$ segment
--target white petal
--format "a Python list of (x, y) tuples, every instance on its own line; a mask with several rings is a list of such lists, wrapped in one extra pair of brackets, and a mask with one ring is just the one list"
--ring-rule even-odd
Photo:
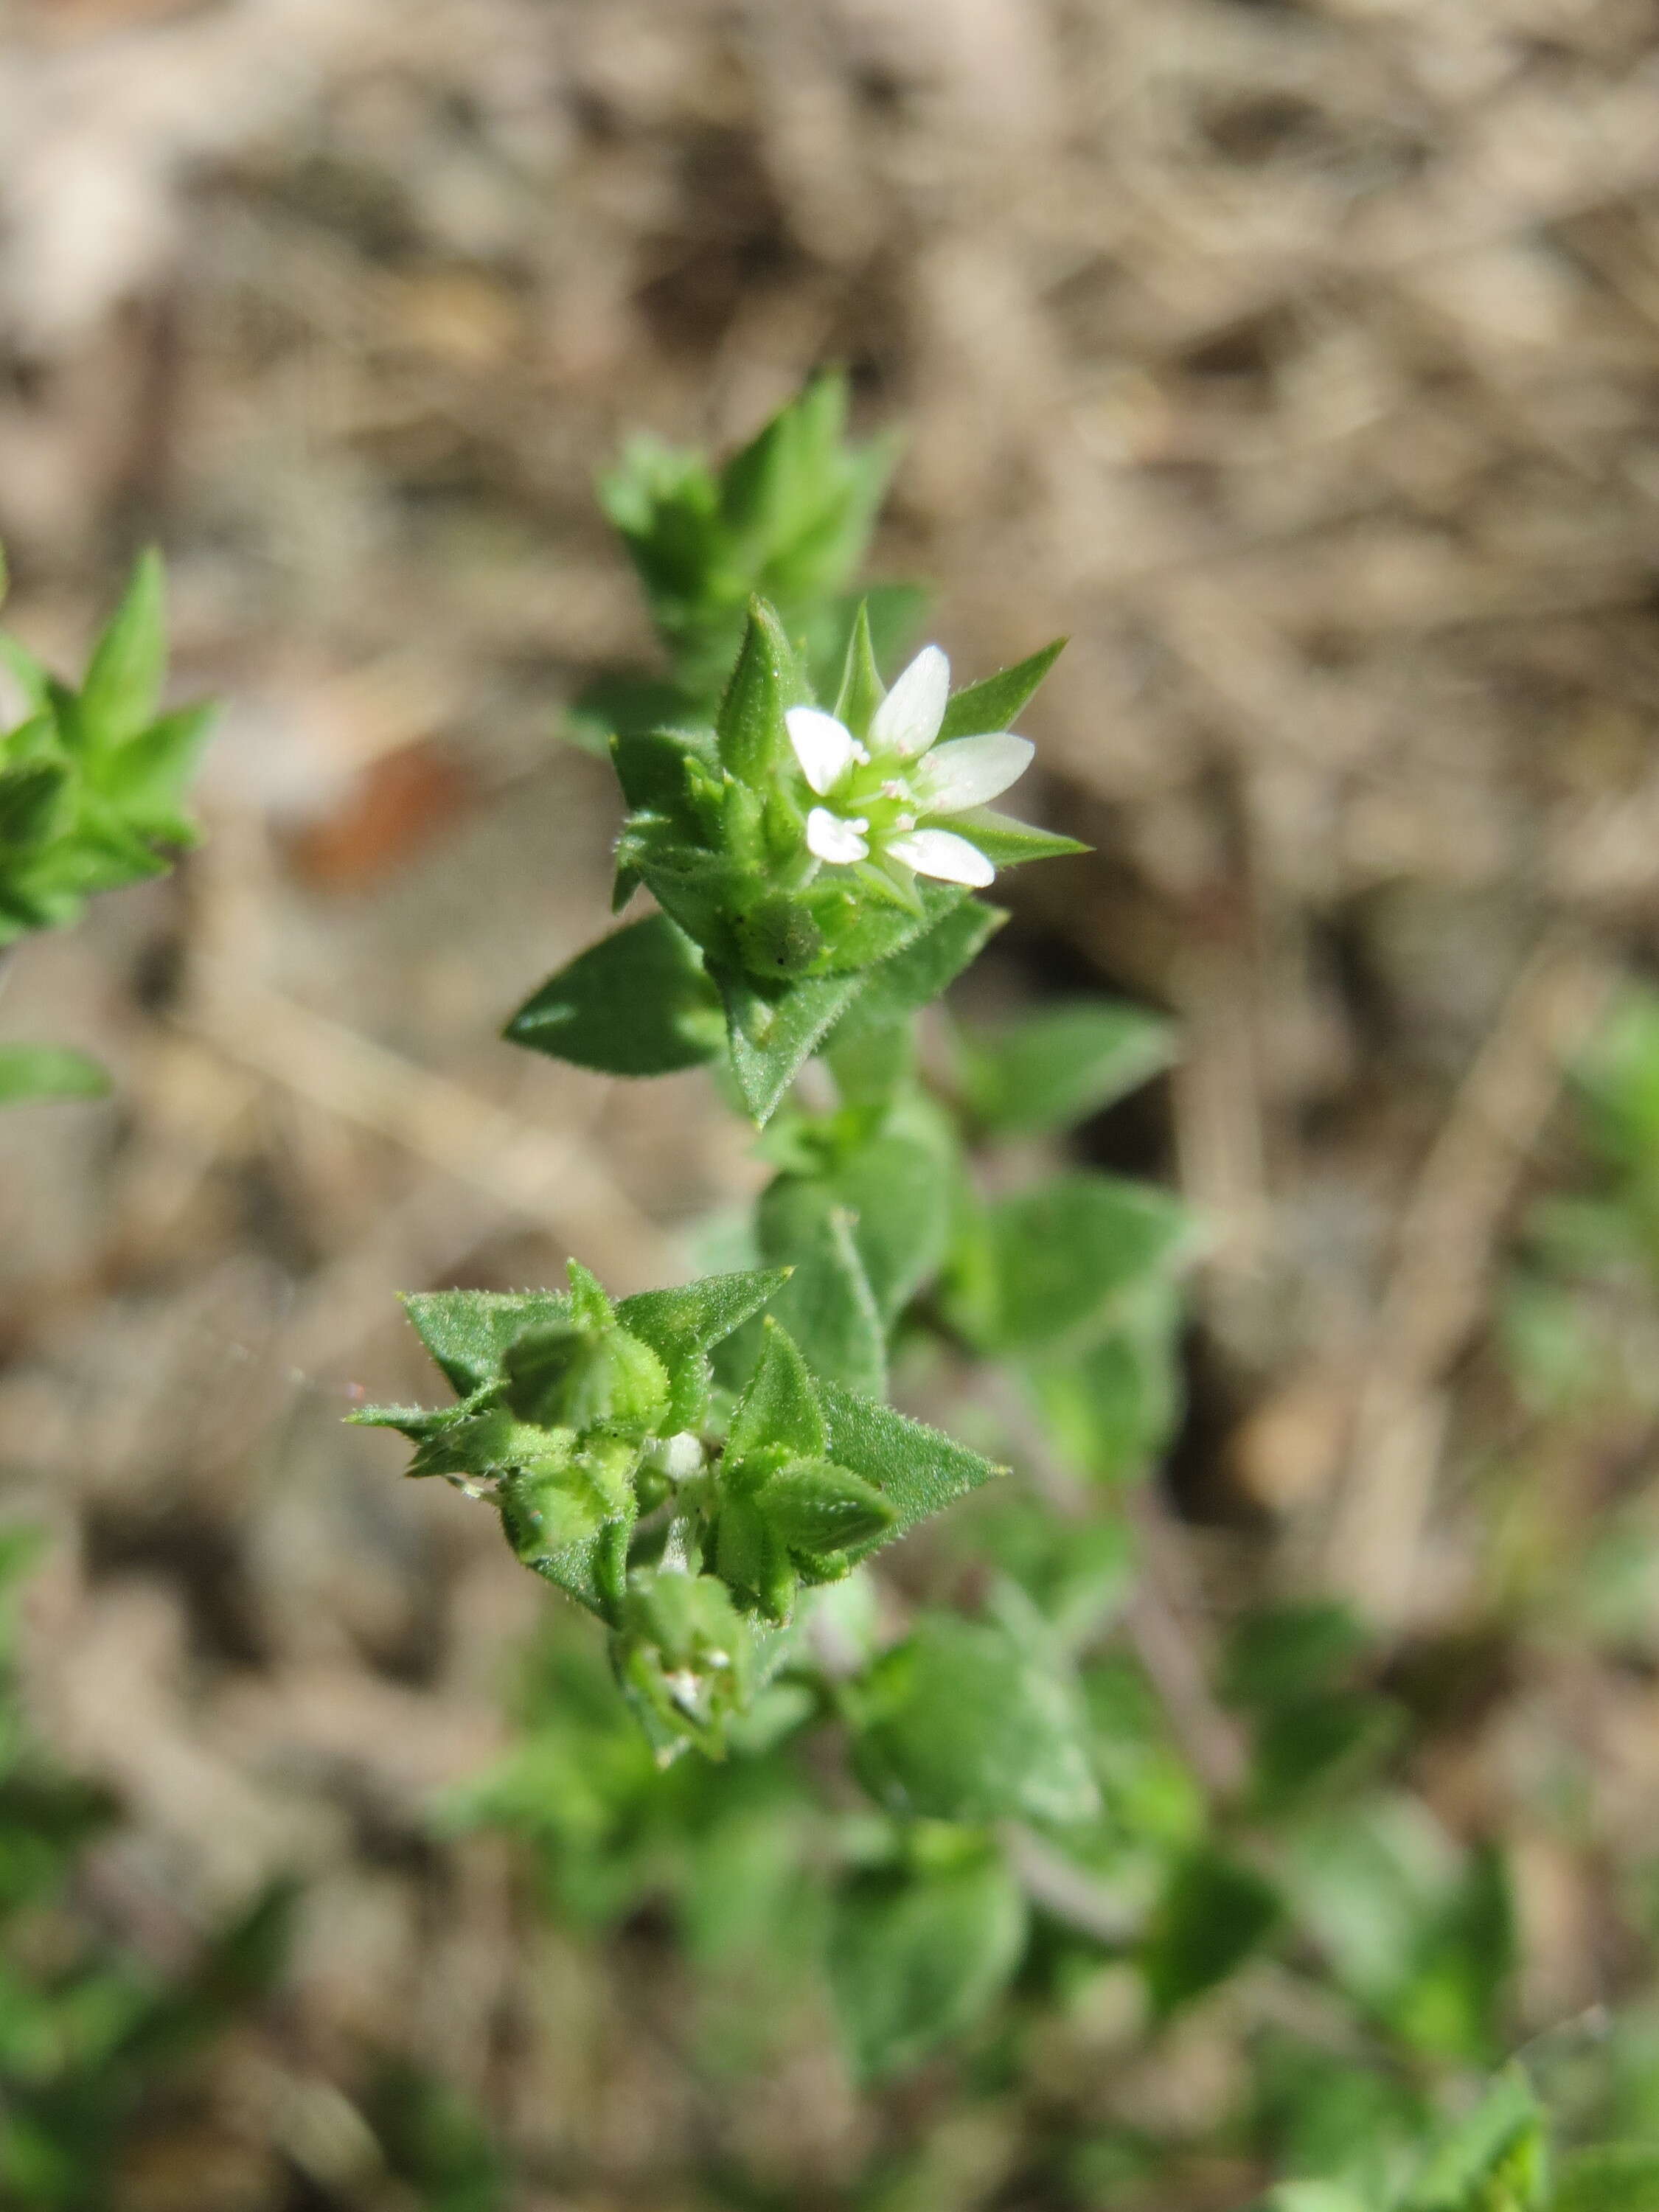
[(836, 718), (818, 709), (799, 706), (788, 710), (785, 718), (789, 738), (802, 770), (811, 789), (821, 795), (828, 793), (851, 767), (859, 750), (850, 733)]
[(866, 840), (860, 832), (869, 825), (861, 818), (849, 822), (819, 806), (810, 811), (806, 823), (806, 842), (810, 851), (822, 861), (844, 865), (866, 858), (870, 849)]
[(929, 644), (903, 670), (874, 713), (869, 733), (872, 751), (914, 758), (934, 742), (942, 724), (949, 696), (950, 670), (947, 657), (939, 647)]
[(929, 750), (912, 774), (912, 784), (923, 812), (950, 814), (984, 804), (1006, 790), (1024, 772), (1036, 750), (1030, 741), (1010, 733), (994, 733), (949, 741)]
[(994, 881), (995, 870), (989, 860), (966, 839), (945, 830), (922, 829), (886, 842), (885, 853), (930, 878), (980, 888)]

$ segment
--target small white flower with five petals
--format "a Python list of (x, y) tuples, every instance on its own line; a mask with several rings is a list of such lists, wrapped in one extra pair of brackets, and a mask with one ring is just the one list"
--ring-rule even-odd
[(1003, 731), (938, 742), (949, 697), (949, 662), (940, 648), (930, 644), (908, 665), (873, 712), (866, 742), (860, 743), (836, 717), (815, 708), (794, 708), (785, 717), (791, 743), (805, 781), (821, 801), (806, 817), (806, 843), (816, 860), (835, 866), (872, 860), (901, 882), (915, 874), (980, 889), (994, 880), (994, 866), (969, 838), (940, 823), (999, 797), (1023, 774), (1035, 750), (1029, 740)]

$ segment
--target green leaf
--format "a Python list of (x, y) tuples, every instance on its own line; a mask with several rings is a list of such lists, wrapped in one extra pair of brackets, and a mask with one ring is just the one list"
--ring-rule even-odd
[(111, 1086), (107, 1073), (93, 1058), (70, 1048), (52, 1045), (0, 1045), (0, 1105), (54, 1098), (95, 1098), (108, 1095)]
[(1177, 1034), (1172, 1023), (1132, 1006), (1088, 1000), (1048, 1007), (990, 1032), (970, 1032), (963, 1039), (963, 1088), (971, 1111), (986, 1127), (999, 1133), (1019, 1134), (1067, 1128), (1120, 1099), (1169, 1065), (1176, 1056)]
[(970, 2027), (987, 2012), (1010, 1982), (1024, 1946), (1027, 1922), (1024, 1899), (1000, 1859), (988, 1852), (957, 1865), (916, 1874), (872, 1873), (852, 1878), (836, 1899), (828, 1954), (830, 1984), (855, 2070), (867, 2081), (902, 2071)]
[(793, 1553), (828, 1554), (872, 1544), (889, 1530), (895, 1517), (893, 1507), (872, 1484), (826, 1460), (802, 1460), (791, 1462), (769, 1479), (759, 1495), (760, 1508), (787, 1548)]
[(665, 1073), (704, 1062), (718, 1053), (725, 1030), (720, 995), (705, 972), (697, 948), (665, 915), (658, 914), (619, 930), (582, 953), (544, 983), (516, 1012), (503, 1032), (508, 1040), (585, 1067), (615, 1075), (639, 1077)]
[(757, 1226), (761, 1257), (790, 1267), (790, 1279), (774, 1302), (773, 1314), (810, 1352), (813, 1373), (874, 1397), (884, 1395), (886, 1386), (886, 1329), (849, 1211), (837, 1202), (832, 1189), (816, 1182), (803, 1186), (800, 1178), (780, 1178), (763, 1194)]
[(684, 834), (695, 835), (700, 824), (690, 804), (688, 769), (695, 766), (711, 777), (718, 774), (719, 760), (711, 735), (658, 726), (646, 732), (617, 732), (611, 743), (611, 757), (624, 798), (630, 810), (658, 814)]
[(956, 693), (950, 700), (939, 733), (940, 741), (963, 737), (1010, 730), (1016, 717), (1041, 684), (1068, 641), (1061, 637), (1017, 664)]
[(775, 996), (764, 995), (745, 979), (723, 971), (718, 979), (726, 1009), (732, 1065), (746, 1108), (757, 1126), (763, 1126), (775, 1110), (800, 1068), (865, 987), (864, 974), (831, 975), (793, 984)]
[(1630, 2142), (1603, 2145), (1582, 2150), (1562, 2163), (1549, 2212), (1659, 2212), (1659, 2144)]
[(882, 1323), (889, 1327), (940, 1266), (951, 1226), (955, 1162), (942, 1145), (922, 1135), (893, 1132), (859, 1146), (820, 1176), (779, 1176), (763, 1195), (757, 1213), (757, 1234), (763, 1255), (775, 1264), (809, 1264), (831, 1214), (845, 1216)]
[(951, 817), (950, 826), (968, 838), (998, 869), (1032, 861), (1084, 854), (1091, 848), (1077, 840), (1031, 825), (988, 807), (968, 810)]
[(1177, 1863), (1154, 1914), (1140, 1957), (1154, 2013), (1164, 2020), (1228, 1978), (1273, 1932), (1282, 1918), (1282, 1905), (1275, 1889), (1252, 1869), (1209, 1847), (1204, 1845)]
[(1001, 1628), (938, 1613), (924, 1617), (907, 1639), (881, 1657), (860, 1686), (854, 1757), (866, 1785), (893, 1811), (908, 1815), (982, 1825), (1006, 1819), (1060, 1823), (1083, 1820), (1099, 1812), (1100, 1802), (1088, 1754), (1081, 1705), (1048, 1654), (1042, 1664)]
[(1006, 911), (983, 903), (951, 887), (927, 887), (923, 895), (929, 919), (921, 933), (867, 974), (865, 989), (839, 1022), (830, 1041), (835, 1047), (856, 1048), (874, 1031), (907, 1021), (912, 1014), (934, 1001), (973, 961), (1008, 918)]
[(807, 687), (775, 609), (758, 598), (751, 601), (743, 644), (717, 715), (716, 730), (720, 761), (733, 775), (757, 791), (764, 791), (783, 770), (788, 745), (783, 715), (790, 707), (810, 702)]
[(1224, 1698), (1240, 1707), (1261, 1710), (1299, 1702), (1311, 1692), (1328, 1687), (1350, 1672), (1369, 1642), (1367, 1629), (1350, 1606), (1333, 1599), (1310, 1599), (1253, 1607), (1240, 1616), (1231, 1632), (1222, 1661), (1220, 1688)]
[(726, 1443), (726, 1459), (736, 1464), (759, 1454), (775, 1453), (778, 1458), (817, 1459), (839, 1456), (827, 1449), (830, 1431), (816, 1389), (799, 1351), (788, 1334), (768, 1316), (761, 1356), (755, 1371), (733, 1413)]
[[(1406, 2196), (1401, 2212), (1540, 2212), (1547, 2200), (1547, 2155), (1541, 2116), (1534, 2094), (1517, 2069), (1504, 2075), (1472, 2112), (1448, 2130)], [(1635, 2212), (1626, 2203), (1620, 2212)]]
[(894, 1507), (896, 1517), (890, 1534), (896, 1536), (1006, 1471), (942, 1434), (888, 1407), (826, 1380), (818, 1385), (817, 1396), (829, 1425), (828, 1456), (872, 1482)]
[(1005, 1352), (1045, 1351), (1107, 1326), (1126, 1292), (1172, 1268), (1191, 1246), (1192, 1219), (1175, 1199), (1151, 1185), (1081, 1170), (990, 1206), (968, 1222), (954, 1263), (953, 1319), (987, 1349)]
[(79, 696), (78, 720), (82, 735), (95, 749), (114, 747), (135, 737), (154, 718), (165, 670), (166, 647), (164, 575), (159, 555), (151, 548), (139, 556), (123, 599), (96, 644)]
[(1153, 1278), (1114, 1297), (1110, 1323), (1093, 1342), (1035, 1356), (1027, 1363), (1027, 1382), (1054, 1447), (1097, 1480), (1115, 1484), (1137, 1476), (1163, 1452), (1175, 1433), (1184, 1400), (1180, 1346), (1185, 1310), (1177, 1283)]
[(94, 766), (99, 793), (131, 826), (145, 835), (185, 842), (193, 835), (192, 826), (180, 812), (184, 791), (195, 770), (216, 712), (210, 703), (183, 708), (154, 721)]
[(407, 1295), (403, 1301), (410, 1322), (428, 1352), (461, 1396), (467, 1396), (483, 1386), (503, 1380), (505, 1354), (518, 1335), (532, 1324), (569, 1322), (571, 1304), (567, 1295), (544, 1291), (513, 1293), (455, 1290)]

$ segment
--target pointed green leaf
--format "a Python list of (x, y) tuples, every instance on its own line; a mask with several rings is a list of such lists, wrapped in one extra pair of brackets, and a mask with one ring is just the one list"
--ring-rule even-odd
[(565, 1295), (544, 1291), (514, 1293), (455, 1290), (407, 1295), (403, 1301), (410, 1322), (428, 1352), (461, 1396), (503, 1379), (505, 1352), (523, 1330), (532, 1324), (568, 1321), (571, 1304)]
[(969, 810), (950, 817), (949, 826), (969, 840), (998, 869), (1036, 860), (1085, 854), (1091, 848), (1077, 840), (1029, 824), (988, 807)]
[(611, 754), (623, 794), (630, 810), (648, 811), (660, 816), (686, 834), (696, 828), (696, 817), (690, 808), (688, 769), (695, 763), (711, 775), (718, 772), (718, 757), (711, 735), (659, 726), (645, 732), (617, 732), (611, 742)]
[(1061, 637), (1014, 665), (956, 693), (948, 702), (939, 735), (940, 741), (971, 735), (1004, 732), (1012, 728), (1015, 718), (1039, 687), (1067, 642)]
[(0, 1045), (0, 1105), (55, 1098), (94, 1098), (107, 1096), (112, 1086), (106, 1071), (91, 1057), (67, 1048), (47, 1045)]
[(894, 1507), (896, 1517), (891, 1534), (896, 1536), (1006, 1471), (941, 1433), (884, 1406), (828, 1381), (819, 1382), (817, 1395), (830, 1428), (827, 1455), (872, 1483)]
[(745, 1106), (757, 1126), (763, 1126), (781, 1101), (792, 1081), (833, 1024), (845, 1013), (866, 984), (865, 974), (831, 975), (793, 984), (776, 995), (763, 994), (744, 978), (722, 972), (718, 979), (726, 1009), (732, 1063)]
[(1024, 1947), (1028, 1921), (1023, 1896), (998, 1856), (986, 1850), (954, 1864), (920, 1873), (872, 1873), (854, 1876), (836, 1898), (827, 1962), (836, 2010), (857, 2072), (868, 2081), (902, 2070), (975, 2025), (1008, 1985)]
[(988, 1350), (1041, 1352), (1104, 1327), (1114, 1318), (1114, 1304), (1142, 1283), (1173, 1268), (1193, 1249), (1194, 1230), (1190, 1216), (1171, 1196), (1151, 1185), (1081, 1170), (1054, 1179), (1037, 1188), (997, 1202), (968, 1222), (955, 1267), (951, 1312), (958, 1325)]
[(719, 710), (716, 728), (720, 761), (734, 775), (757, 790), (764, 790), (782, 771), (788, 746), (784, 716), (787, 708), (808, 702), (807, 687), (775, 609), (759, 599), (751, 601), (743, 645)]
[(1140, 1960), (1154, 2013), (1164, 2019), (1229, 1978), (1272, 1935), (1282, 1918), (1283, 1907), (1277, 1891), (1253, 1869), (1205, 1845), (1176, 1865), (1149, 1929)]
[(837, 1024), (830, 1041), (837, 1048), (858, 1048), (873, 1030), (902, 1022), (937, 999), (972, 962), (1008, 918), (1006, 910), (981, 902), (951, 887), (929, 887), (924, 896), (928, 918), (921, 933), (868, 973), (864, 990)]
[(511, 1018), (503, 1034), (511, 1041), (585, 1067), (615, 1075), (640, 1077), (668, 1073), (704, 1062), (719, 1051), (725, 1030), (720, 995), (704, 970), (697, 948), (665, 915), (658, 914), (619, 930), (582, 953), (544, 983)]
[(876, 1397), (885, 1394), (887, 1331), (848, 1212), (824, 1183), (786, 1177), (769, 1188), (758, 1225), (762, 1257), (791, 1267), (790, 1279), (773, 1302), (772, 1313), (810, 1352), (812, 1372)]
[(763, 1348), (757, 1368), (734, 1411), (726, 1443), (726, 1458), (735, 1465), (759, 1454), (775, 1454), (778, 1458), (826, 1458), (828, 1431), (819, 1397), (799, 1350), (787, 1332), (769, 1317), (765, 1324)]
[(618, 1320), (659, 1355), (670, 1377), (671, 1397), (659, 1427), (664, 1434), (699, 1428), (706, 1416), (711, 1378), (708, 1352), (751, 1319), (787, 1282), (787, 1269), (772, 1269), (711, 1277), (678, 1289), (642, 1293), (623, 1302), (617, 1310)]
[(216, 712), (211, 704), (201, 703), (177, 710), (155, 720), (122, 744), (118, 751), (96, 763), (96, 783), (100, 795), (142, 834), (175, 836), (181, 825), (180, 809), (185, 789), (195, 770)]
[(703, 1278), (681, 1287), (641, 1293), (621, 1301), (617, 1307), (617, 1320), (650, 1346), (668, 1365), (689, 1352), (707, 1352), (759, 1311), (783, 1286), (787, 1279), (787, 1267), (735, 1272)]
[(1088, 1819), (1099, 1811), (1099, 1793), (1090, 1763), (1083, 1709), (1072, 1686), (1051, 1662), (1042, 1664), (1001, 1628), (942, 1613), (924, 1616), (904, 1642), (882, 1656), (858, 1688), (855, 1760), (867, 1787), (893, 1810), (905, 1815), (983, 1825), (1006, 1819), (1067, 1823)]
[(1170, 1064), (1177, 1054), (1177, 1031), (1170, 1021), (1130, 1005), (1087, 999), (1048, 1007), (989, 1031), (969, 1031), (963, 1041), (962, 1058), (964, 1091), (971, 1110), (981, 1123), (997, 1133), (1024, 1133), (1066, 1128), (1115, 1102)]
[(95, 645), (79, 698), (79, 726), (83, 739), (95, 749), (118, 745), (136, 736), (155, 716), (165, 668), (166, 649), (164, 574), (159, 554), (149, 548), (137, 558), (125, 597)]

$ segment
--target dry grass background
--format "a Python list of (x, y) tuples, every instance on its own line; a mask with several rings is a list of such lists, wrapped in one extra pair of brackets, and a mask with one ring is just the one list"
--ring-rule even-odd
[[(1198, 1411), (1177, 1470), (1200, 1574), (1244, 1547), (1270, 1578), (1344, 1580), (1405, 1636), (1458, 1624), (1476, 1587), (1460, 1472), (1489, 1442), (1469, 1358), (1517, 1198), (1547, 1150), (1561, 1064), (1617, 962), (1651, 960), (1659, 909), (1659, 40), (1645, 0), (0, 0), (0, 526), (15, 568), (12, 626), (70, 659), (139, 538), (169, 552), (180, 682), (228, 702), (205, 791), (208, 842), (173, 882), (106, 902), (82, 931), (24, 949), (3, 1007), (8, 1034), (72, 1036), (118, 1069), (115, 1103), (9, 1115), (0, 1136), (0, 1425), (9, 1492), (64, 1538), (34, 1603), (34, 1695), (64, 1751), (120, 1790), (131, 1817), (95, 1868), (94, 1908), (158, 1959), (271, 1869), (301, 1865), (311, 1892), (281, 2026), (234, 2047), (204, 2113), (132, 2181), (134, 2210), (275, 2205), (294, 2165), (349, 2180), (362, 2148), (339, 2093), (367, 2046), (408, 2037), (477, 2090), (570, 2186), (542, 2205), (672, 2207), (685, 2159), (718, 2142), (812, 2189), (855, 2164), (870, 2124), (832, 2081), (788, 2072), (712, 2109), (677, 2069), (672, 1990), (614, 1985), (526, 1916), (510, 1865), (487, 1843), (434, 1851), (422, 1808), (499, 1741), (495, 1685), (538, 1594), (456, 1498), (396, 1484), (390, 1448), (337, 1425), (350, 1392), (415, 1389), (395, 1287), (549, 1279), (574, 1246), (625, 1290), (679, 1268), (687, 1226), (757, 1180), (695, 1075), (636, 1091), (521, 1059), (491, 1041), (501, 1014), (597, 927), (613, 807), (601, 770), (553, 740), (561, 706), (596, 667), (646, 647), (629, 579), (593, 511), (592, 474), (630, 427), (726, 446), (830, 358), (849, 364), (866, 418), (910, 428), (878, 565), (938, 580), (934, 634), (980, 672), (1064, 629), (1074, 642), (1038, 713), (1048, 816), (1098, 846), (1094, 863), (1024, 884), (991, 989), (1098, 981), (1176, 1009), (1190, 1049), (1165, 1098), (1102, 1136), (1129, 1165), (1165, 1161), (1216, 1227), (1194, 1354)], [(1540, 1691), (1607, 1741), (1615, 1814), (1632, 1832), (1659, 1809), (1650, 1685)], [(1529, 1875), (1540, 2013), (1588, 1999), (1583, 1898), (1547, 1853)], [(1501, 1752), (1474, 1747), (1455, 1790), (1500, 1791)]]

